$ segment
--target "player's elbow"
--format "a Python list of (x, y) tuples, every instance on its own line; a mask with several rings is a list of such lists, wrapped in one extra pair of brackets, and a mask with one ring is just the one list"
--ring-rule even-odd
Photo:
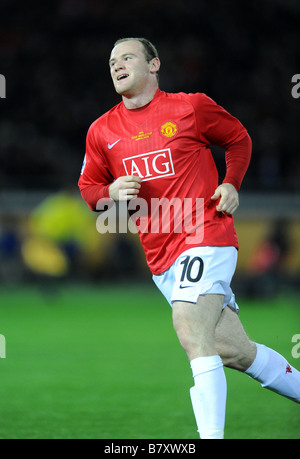
[(98, 203), (101, 198), (99, 191), (99, 187), (97, 186), (89, 186), (84, 188), (80, 188), (81, 195), (83, 199), (91, 210), (94, 212), (99, 212), (98, 205)]

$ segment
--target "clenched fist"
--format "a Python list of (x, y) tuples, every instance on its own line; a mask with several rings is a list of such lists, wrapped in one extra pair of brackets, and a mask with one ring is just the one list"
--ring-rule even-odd
[(221, 198), (216, 208), (217, 211), (226, 213), (232, 215), (239, 206), (239, 197), (238, 193), (236, 189), (232, 184), (228, 183), (224, 183), (217, 187), (214, 194), (211, 198), (212, 200), (216, 200), (219, 198)]
[(132, 176), (122, 176), (117, 179), (110, 185), (109, 190), (109, 195), (112, 200), (117, 201), (128, 201), (136, 198), (140, 190), (141, 186), (141, 181), (140, 177), (135, 176), (131, 175)]

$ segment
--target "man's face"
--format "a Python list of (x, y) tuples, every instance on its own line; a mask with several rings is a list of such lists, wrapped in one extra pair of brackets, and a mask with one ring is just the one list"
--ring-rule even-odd
[(153, 71), (151, 71), (152, 65), (146, 61), (143, 46), (140, 42), (132, 40), (120, 43), (112, 50), (109, 63), (111, 74), (116, 91), (118, 94), (131, 97), (142, 93), (152, 75), (153, 77)]

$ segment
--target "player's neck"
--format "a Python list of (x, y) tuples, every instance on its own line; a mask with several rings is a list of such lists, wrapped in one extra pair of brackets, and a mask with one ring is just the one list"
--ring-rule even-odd
[(124, 95), (122, 96), (123, 102), (126, 108), (130, 110), (140, 108), (147, 105), (148, 104), (152, 101), (158, 88), (158, 86), (152, 88), (148, 91), (135, 95), (129, 96), (131, 95)]

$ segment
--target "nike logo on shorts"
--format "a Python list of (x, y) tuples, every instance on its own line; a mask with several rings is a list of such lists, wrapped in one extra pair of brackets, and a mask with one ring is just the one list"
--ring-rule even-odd
[(111, 149), (122, 139), (120, 139), (118, 140), (112, 144), (109, 144), (108, 142), (108, 148)]
[(179, 288), (182, 289), (186, 288), (190, 288), (193, 286), (186, 286), (180, 285)]

